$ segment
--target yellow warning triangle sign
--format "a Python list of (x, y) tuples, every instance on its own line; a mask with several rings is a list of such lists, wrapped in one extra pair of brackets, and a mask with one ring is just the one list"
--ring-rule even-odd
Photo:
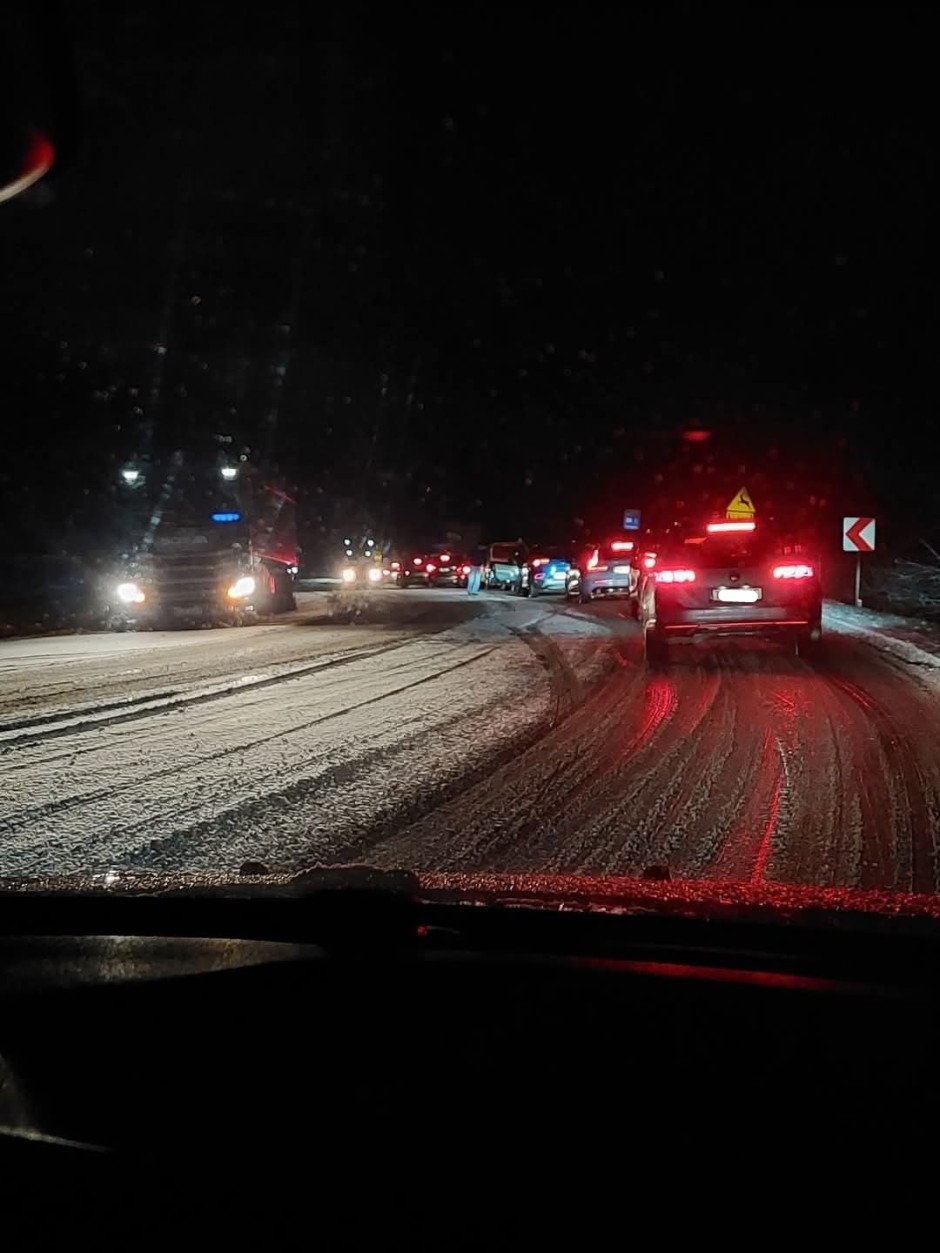
[(727, 507), (726, 516), (730, 519), (753, 519), (756, 511), (749, 492), (746, 487), (741, 487)]

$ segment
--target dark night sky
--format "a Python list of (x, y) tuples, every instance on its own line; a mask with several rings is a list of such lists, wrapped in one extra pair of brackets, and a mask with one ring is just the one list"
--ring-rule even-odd
[[(711, 482), (734, 481), (741, 463), (796, 494), (817, 479), (849, 509), (869, 490), (900, 521), (936, 528), (934, 244), (935, 96), (925, 18), (894, 13), (782, 8), (703, 19), (684, 6), (628, 11), (600, 22), (575, 5), (550, 18), (479, 6), (420, 21), (406, 10), (379, 26), (361, 10), (269, 3), (223, 21), (152, 3), (70, 5), (83, 107), (80, 156), (50, 189), (4, 206), (2, 335), (8, 431), (21, 436), (26, 455), (0, 466), (5, 504), (39, 543), (59, 543), (59, 522), (89, 527), (119, 461), (154, 439), (156, 448), (198, 431), (228, 430), (278, 461), (300, 487), (308, 516), (340, 520), (346, 498), (417, 528), (477, 518), (491, 531), (569, 530), (576, 515), (607, 525), (619, 508), (685, 492), (678, 464), (712, 455)], [(693, 420), (715, 432), (708, 446), (682, 444), (679, 429)], [(850, 478), (857, 461), (868, 477), (865, 491)]]

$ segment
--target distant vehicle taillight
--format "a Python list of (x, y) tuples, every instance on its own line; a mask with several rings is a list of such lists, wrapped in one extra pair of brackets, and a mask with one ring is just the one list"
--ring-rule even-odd
[(423, 563), (423, 559), (420, 557), (415, 557), (413, 560), (413, 565), (416, 567), (421, 567)]
[(464, 565), (462, 568), (462, 573), (468, 576), (471, 571), (471, 567), (468, 565)]
[(587, 567), (590, 571), (596, 569), (599, 563), (599, 552), (596, 548), (587, 563)]
[(611, 550), (617, 552), (630, 552), (634, 550), (634, 545), (633, 541), (615, 541), (610, 544)]
[(695, 581), (696, 576), (694, 571), (690, 569), (664, 569), (656, 571), (655, 578), (657, 583), (670, 584), (691, 583)]
[[(437, 567), (432, 563), (428, 563), (426, 567), (427, 572), (430, 574), (434, 573)], [(416, 564), (420, 564), (417, 561)]]
[(548, 559), (547, 558), (537, 557), (532, 560), (531, 564), (533, 568), (536, 568), (547, 563)]
[(401, 568), (401, 563), (398, 561), (392, 561), (390, 568), (393, 571), (399, 571)]
[(812, 578), (815, 574), (815, 570), (811, 565), (804, 563), (788, 564), (775, 566), (773, 572), (773, 577), (779, 579), (794, 579), (798, 580)]
[(440, 560), (442, 565), (446, 565), (450, 563), (451, 558), (449, 554), (441, 554)]
[(643, 565), (646, 570), (653, 570), (656, 564), (656, 555), (652, 553), (646, 553), (643, 558)]

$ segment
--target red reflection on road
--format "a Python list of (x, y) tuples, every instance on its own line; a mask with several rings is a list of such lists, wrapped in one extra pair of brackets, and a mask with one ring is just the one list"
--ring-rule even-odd
[(763, 877), (765, 867), (770, 854), (771, 842), (776, 830), (783, 784), (783, 773), (778, 773), (771, 798), (768, 818), (760, 842), (751, 876), (751, 883), (759, 882)]
[(639, 728), (624, 750), (625, 754), (633, 753), (644, 746), (653, 736), (658, 729), (675, 711), (678, 699), (674, 684), (666, 676), (654, 676), (648, 682), (645, 690), (643, 717)]

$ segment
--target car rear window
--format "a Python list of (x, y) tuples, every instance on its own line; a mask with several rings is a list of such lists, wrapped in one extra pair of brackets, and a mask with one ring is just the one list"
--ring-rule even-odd
[(635, 554), (636, 549), (634, 544), (630, 549), (615, 547), (614, 543), (599, 546), (598, 551), (599, 560), (606, 562), (618, 561), (628, 563), (631, 561)]
[(682, 545), (670, 545), (668, 552), (662, 555), (670, 560), (687, 559), (703, 567), (731, 564), (755, 564), (789, 555), (806, 557), (810, 555), (809, 550), (797, 537), (782, 531), (765, 530), (751, 534), (696, 535), (687, 537)]

